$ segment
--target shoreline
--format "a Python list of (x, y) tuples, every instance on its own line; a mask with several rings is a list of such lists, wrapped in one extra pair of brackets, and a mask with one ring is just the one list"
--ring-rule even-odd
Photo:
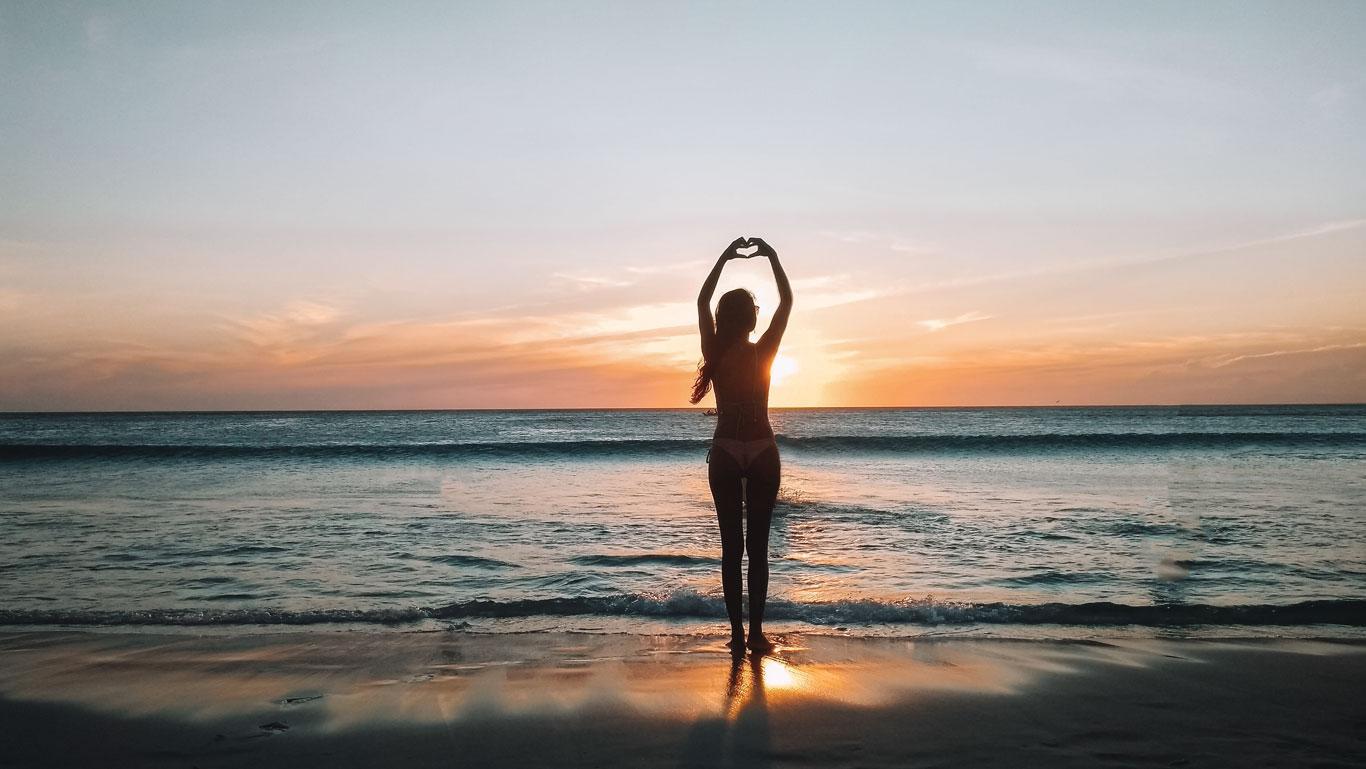
[[(288, 622), (82, 623), (0, 622), (0, 638), (15, 634), (74, 634), (187, 637), (233, 637), (302, 634), (371, 634), (378, 635), (443, 634), (458, 636), (582, 635), (608, 637), (673, 637), (696, 640), (723, 636), (724, 617), (692, 618), (662, 618), (645, 615), (567, 617), (549, 615), (515, 618), (500, 617), (453, 620), (425, 618), (387, 622), (333, 620), (313, 622)], [(1310, 642), (1366, 644), (1366, 626), (1359, 624), (1307, 624), (1125, 625), (970, 623), (865, 623), (838, 625), (776, 620), (765, 623), (775, 633), (786, 636), (843, 640), (930, 642), (973, 641), (1041, 643), (1231, 642), (1235, 643)], [(566, 625), (566, 618), (579, 620)]]
[(15, 766), (289, 766), (521, 766), (916, 765), (1087, 766), (1106, 763), (1165, 766), (1353, 765), (1366, 749), (1358, 694), (1366, 685), (1366, 643), (1350, 640), (1017, 640), (945, 637), (883, 639), (790, 634), (775, 655), (732, 661), (721, 636), (326, 631), (295, 628), (290, 632), (219, 634), (7, 629), (0, 633), (0, 755)]

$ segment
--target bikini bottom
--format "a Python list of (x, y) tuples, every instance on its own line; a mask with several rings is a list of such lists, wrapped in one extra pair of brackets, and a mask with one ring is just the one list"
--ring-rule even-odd
[[(744, 440), (729, 438), (715, 437), (712, 443), (712, 450), (720, 449), (728, 454), (733, 458), (740, 469), (742, 475), (746, 474), (750, 465), (770, 447), (777, 451), (775, 437), (768, 437), (752, 440)], [(710, 463), (710, 451), (707, 458)]]

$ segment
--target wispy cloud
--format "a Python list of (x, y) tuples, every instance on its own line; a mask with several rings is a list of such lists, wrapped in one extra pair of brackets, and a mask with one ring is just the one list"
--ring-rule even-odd
[(1322, 345), (1308, 348), (1292, 349), (1281, 349), (1258, 353), (1245, 354), (1230, 356), (1219, 356), (1211, 361), (1209, 365), (1214, 368), (1221, 368), (1251, 360), (1282, 357), (1292, 355), (1297, 355), (1366, 348), (1366, 342), (1358, 342), (1355, 343)]
[(317, 341), (330, 333), (341, 318), (341, 312), (337, 307), (309, 300), (295, 300), (279, 311), (238, 319), (227, 319), (224, 325), (237, 340), (281, 362), (298, 360), (300, 356), (309, 357)]
[(990, 319), (994, 317), (977, 311), (970, 311), (954, 317), (945, 319), (927, 319), (916, 322), (931, 332), (936, 332), (952, 326), (975, 322)]
[[(871, 288), (862, 285), (852, 276), (846, 273), (802, 277), (792, 281), (793, 290), (804, 310), (824, 309), (863, 301), (892, 293), (891, 289), (883, 287)], [(776, 290), (770, 300), (776, 304)], [(770, 290), (766, 288), (762, 293), (767, 296)]]
[(818, 233), (823, 236), (844, 243), (859, 245), (874, 243), (878, 242), (882, 237), (870, 231), (858, 230), (825, 230)]
[(1302, 229), (1261, 239), (1252, 240), (1222, 249), (1220, 251), (1235, 250), (1273, 243), (1313, 237), (1356, 229), (1366, 226), (1366, 219), (1350, 219), (1325, 222)]
[(704, 268), (708, 263), (704, 260), (689, 260), (657, 265), (629, 265), (624, 268), (626, 272), (641, 275), (650, 275), (688, 272)]
[(553, 274), (553, 277), (570, 283), (579, 290), (586, 291), (604, 288), (620, 288), (634, 285), (634, 281), (597, 275), (577, 275), (558, 272)]
[(818, 233), (822, 236), (846, 244), (883, 248), (900, 253), (918, 255), (933, 255), (940, 249), (932, 243), (922, 242), (896, 234), (877, 232), (866, 230), (825, 230)]
[(930, 405), (1097, 403), (1191, 403), (1358, 402), (1366, 391), (1366, 342), (1360, 341), (1361, 329), (1329, 334), (1319, 329), (1147, 337), (1107, 343), (1036, 341), (1020, 345), (988, 345), (959, 349), (937, 358), (920, 355), (859, 355), (840, 395), (856, 403), (918, 403)]
[(661, 264), (631, 264), (592, 274), (580, 274), (564, 272), (553, 273), (553, 277), (568, 282), (580, 291), (590, 291), (607, 288), (623, 288), (640, 284), (642, 280), (681, 273), (697, 271), (705, 268), (707, 262), (703, 260), (688, 260)]
[(1278, 243), (1316, 237), (1359, 229), (1366, 226), (1366, 218), (1330, 221), (1275, 235), (1209, 248), (1182, 250), (1175, 253), (1152, 254), (1124, 257), (1103, 257), (1060, 264), (956, 277), (891, 288), (877, 292), (873, 298), (895, 295), (915, 294), (1033, 278), (1118, 269), (1142, 265), (1207, 257)]
[(1246, 92), (1230, 84), (1170, 67), (1139, 61), (1125, 60), (1110, 52), (1090, 49), (993, 44), (974, 45), (969, 51), (979, 67), (991, 73), (1053, 82), (1085, 91), (1095, 97), (1113, 101), (1129, 97), (1138, 97), (1185, 103), (1246, 98)]
[(307, 32), (295, 34), (252, 34), (206, 42), (179, 45), (165, 49), (164, 53), (170, 61), (180, 65), (203, 62), (243, 63), (316, 56), (328, 49), (345, 45), (359, 38), (353, 32)]

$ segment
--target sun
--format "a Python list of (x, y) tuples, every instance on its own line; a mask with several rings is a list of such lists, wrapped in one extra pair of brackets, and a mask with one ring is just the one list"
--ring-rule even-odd
[(791, 375), (797, 373), (800, 369), (798, 362), (794, 359), (779, 353), (776, 357), (772, 365), (771, 372), (771, 384), (776, 386), (780, 384)]

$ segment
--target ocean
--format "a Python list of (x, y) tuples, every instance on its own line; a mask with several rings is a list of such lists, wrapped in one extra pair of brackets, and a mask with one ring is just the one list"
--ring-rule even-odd
[[(713, 419), (696, 410), (0, 414), (0, 624), (12, 626), (280, 628), (308, 625), (461, 631), (575, 630), (653, 634), (725, 632), (718, 539), (704, 463)], [(998, 637), (1181, 636), (1366, 636), (1366, 406), (1323, 406), (903, 409), (774, 409), (772, 419), (782, 455), (783, 481), (772, 530), (771, 630), (867, 635), (966, 634)]]

